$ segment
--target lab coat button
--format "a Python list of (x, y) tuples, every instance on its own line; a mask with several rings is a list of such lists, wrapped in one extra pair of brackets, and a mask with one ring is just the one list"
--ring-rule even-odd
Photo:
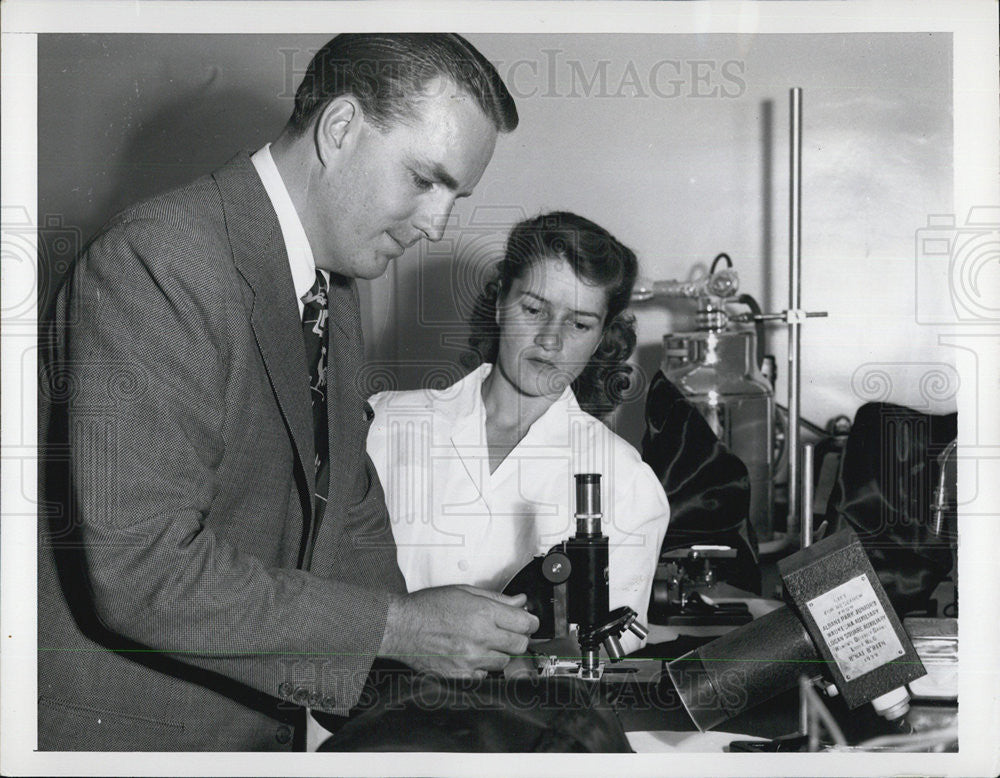
[(290, 697), (294, 690), (292, 683), (284, 682), (279, 685), (278, 690), (279, 696), (284, 697)]
[(467, 571), (469, 568), (469, 563), (467, 560), (463, 559), (458, 561), (458, 568), (463, 571)]
[(275, 732), (275, 738), (278, 743), (284, 745), (290, 742), (292, 738), (292, 731), (290, 727), (286, 725), (280, 725)]

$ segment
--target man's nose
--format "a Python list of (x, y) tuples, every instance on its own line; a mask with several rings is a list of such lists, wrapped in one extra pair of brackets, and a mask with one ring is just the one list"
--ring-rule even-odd
[(413, 221), (414, 227), (430, 241), (435, 242), (439, 241), (442, 237), (455, 201), (454, 197), (449, 194), (440, 198), (429, 199), (426, 205), (417, 211)]

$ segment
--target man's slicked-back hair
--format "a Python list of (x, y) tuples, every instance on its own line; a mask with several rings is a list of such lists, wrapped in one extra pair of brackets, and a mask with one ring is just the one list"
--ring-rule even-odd
[(427, 93), (427, 87), (437, 77), (448, 79), (474, 99), (499, 132), (510, 132), (519, 124), (515, 102), (494, 66), (464, 38), (453, 33), (346, 33), (335, 37), (315, 54), (297, 91), (289, 127), (297, 134), (303, 133), (331, 100), (342, 95), (352, 95), (360, 104), (368, 121), (383, 131), (395, 124), (411, 122), (418, 115), (417, 104)]

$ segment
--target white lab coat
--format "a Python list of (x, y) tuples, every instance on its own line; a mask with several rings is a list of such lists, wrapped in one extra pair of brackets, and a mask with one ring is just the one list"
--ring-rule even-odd
[[(646, 624), (648, 600), (657, 560), (669, 518), (669, 507), (660, 482), (631, 445), (580, 408), (570, 388), (531, 426), (526, 435), (494, 472), (490, 473), (481, 385), (493, 366), (485, 364), (446, 389), (378, 393), (369, 400), (376, 413), (368, 435), (368, 450), (384, 487), (400, 567), (410, 591), (436, 586), (464, 583), (498, 591), (535, 555), (546, 553), (553, 545), (575, 534), (575, 473), (600, 473), (602, 477), (603, 532), (609, 537), (609, 592), (611, 609), (628, 604)], [(622, 640), (626, 653), (637, 649), (642, 643), (628, 631)]]

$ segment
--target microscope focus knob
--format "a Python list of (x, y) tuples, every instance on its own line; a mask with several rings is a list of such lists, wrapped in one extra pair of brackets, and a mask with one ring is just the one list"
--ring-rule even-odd
[(545, 579), (553, 584), (561, 584), (568, 580), (572, 571), (572, 565), (568, 556), (564, 553), (560, 551), (551, 551), (544, 559), (542, 565), (542, 574)]

